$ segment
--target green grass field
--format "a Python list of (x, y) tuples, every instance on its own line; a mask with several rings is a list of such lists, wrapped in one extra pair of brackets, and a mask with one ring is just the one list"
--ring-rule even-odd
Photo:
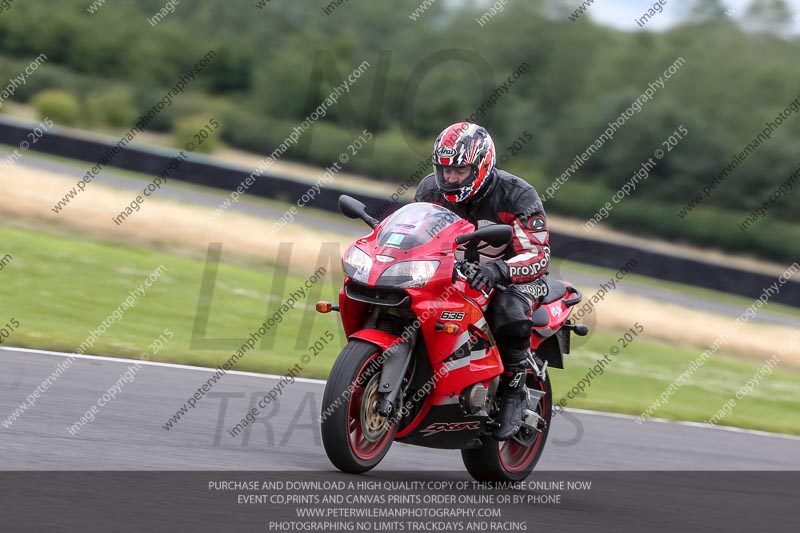
[[(714, 416), (732, 397), (736, 402), (732, 412), (717, 422), (718, 424), (800, 435), (800, 372), (780, 365), (760, 380), (759, 384), (741, 400), (736, 400), (736, 393), (761, 369), (762, 363), (752, 363), (716, 355), (708, 359), (652, 416), (662, 418), (703, 422)], [(607, 365), (603, 374), (593, 379), (583, 395), (569, 400), (566, 406), (638, 415), (645, 411), (702, 352), (702, 348), (692, 350), (636, 339)], [(613, 346), (620, 348), (619, 335), (607, 332), (595, 332), (585, 345), (574, 349), (565, 357), (565, 370), (554, 370), (550, 373), (554, 392), (554, 403), (562, 399)]]
[[(217, 365), (225, 361), (242, 341), (232, 340), (218, 348), (192, 347), (192, 337), (205, 262), (154, 250), (0, 226), (0, 251), (13, 257), (0, 272), (1, 324), (13, 318), (20, 323), (3, 344), (71, 352), (77, 348), (151, 272), (163, 264), (164, 273), (120, 320), (106, 330), (87, 353), (137, 358), (168, 327), (175, 335), (153, 359), (195, 365)], [(569, 401), (568, 406), (638, 414), (647, 408), (701, 351), (637, 339), (615, 358), (602, 376), (595, 377), (584, 395)], [(245, 339), (266, 318), (268, 301), (274, 310), (316, 270), (316, 266), (292, 262), (282, 295), (269, 296), (276, 266), (266, 263), (253, 265), (252, 261), (242, 267), (221, 262), (210, 309), (206, 338)], [(278, 326), (268, 332), (275, 344), (267, 349), (257, 347), (241, 359), (236, 369), (281, 374), (300, 360), (308, 346), (329, 330), (336, 336), (302, 371), (303, 376), (325, 378), (344, 340), (337, 314), (317, 315), (312, 306), (319, 299), (336, 300), (339, 284), (338, 264), (334, 264), (336, 279), (329, 272)], [(715, 355), (653, 416), (703, 422), (715, 414), (762, 365)], [(800, 434), (800, 372), (777, 369), (737, 406), (720, 424)], [(566, 369), (551, 371), (556, 402), (613, 346), (620, 347), (616, 331), (597, 331), (585, 341), (575, 341), (572, 354), (566, 357)]]
[[(0, 227), (1, 250), (14, 258), (0, 274), (0, 297), (4, 309), (3, 324), (14, 316), (21, 324), (4, 343), (8, 344), (71, 352), (77, 348), (159, 265), (166, 267), (164, 273), (123, 317), (107, 330), (87, 353), (135, 357), (168, 327), (174, 334), (172, 340), (152, 359), (199, 365), (219, 365), (235, 351), (236, 341), (217, 349), (190, 348), (205, 262), (146, 249)], [(269, 303), (274, 311), (286, 297), (279, 295), (270, 297), (274, 266), (266, 263), (260, 269), (235, 266), (220, 262), (205, 337), (245, 339), (265, 320)], [(295, 364), (308, 342), (318, 338), (328, 329), (339, 335), (337, 316), (316, 314), (312, 307), (318, 296), (330, 300), (338, 296), (329, 273), (324, 280), (313, 287), (310, 300), (302, 302), (270, 331), (274, 340), (273, 349), (253, 351), (239, 361), (238, 369), (264, 372), (279, 371)], [(338, 349), (330, 344), (324, 354), (311, 362), (305, 370), (304, 375), (325, 376)], [(317, 267), (295, 264), (285, 283), (285, 294), (298, 289)], [(303, 318), (314, 319), (313, 327), (300, 331)]]

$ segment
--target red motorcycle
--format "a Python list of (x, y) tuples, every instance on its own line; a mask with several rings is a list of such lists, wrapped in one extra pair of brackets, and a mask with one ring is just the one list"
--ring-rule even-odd
[(581, 292), (567, 283), (549, 280), (549, 295), (533, 315), (532, 354), (526, 382), (529, 399), (521, 430), (510, 440), (499, 442), (490, 435), (499, 407), (498, 386), (503, 363), (484, 315), (496, 287), (486, 292), (472, 289), (468, 284), (476, 264), (455, 258), (459, 250), (469, 259), (481, 245), (500, 247), (511, 241), (512, 229), (509, 225), (489, 225), (479, 229), (446, 208), (428, 203), (409, 203), (381, 222), (367, 215), (364, 204), (348, 196), (339, 197), (339, 208), (346, 217), (363, 219), (374, 231), (354, 242), (342, 258), (345, 279), (337, 307), (326, 301), (316, 304), (319, 312), (339, 311), (348, 342), (331, 369), (322, 402), (321, 431), (325, 450), (333, 465), (347, 473), (363, 473), (375, 467), (387, 453), (393, 441), (435, 448), (460, 449), (466, 470), (478, 481), (517, 481), (525, 479), (537, 464), (547, 438), (552, 411), (552, 395), (547, 368), (563, 368), (563, 354), (569, 352), (570, 332), (586, 336), (588, 327), (568, 321), (571, 308), (582, 300)]

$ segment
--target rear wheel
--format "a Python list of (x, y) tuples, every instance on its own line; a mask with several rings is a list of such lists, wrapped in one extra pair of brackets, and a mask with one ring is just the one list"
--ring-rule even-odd
[(543, 380), (533, 373), (527, 376), (527, 384), (529, 388), (544, 392), (536, 412), (543, 420), (543, 427), (540, 431), (532, 430), (523, 427), (515, 437), (506, 441), (497, 441), (490, 436), (482, 436), (483, 446), (476, 449), (461, 450), (463, 462), (470, 475), (478, 481), (520, 481), (526, 479), (534, 469), (540, 458), (548, 435), (552, 412), (552, 394), (548, 373)]
[(382, 364), (378, 359), (382, 351), (377, 346), (361, 340), (351, 340), (341, 352), (332, 369), (324, 391), (321, 432), (325, 451), (333, 465), (341, 471), (358, 474), (368, 471), (378, 464), (389, 450), (397, 429), (397, 424), (390, 424), (389, 418), (382, 416), (376, 411), (382, 397), (378, 391)]

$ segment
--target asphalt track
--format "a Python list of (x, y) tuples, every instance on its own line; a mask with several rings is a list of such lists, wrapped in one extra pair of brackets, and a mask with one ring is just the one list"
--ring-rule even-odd
[[(429, 485), (470, 481), (456, 451), (424, 449), (395, 443), (380, 465), (360, 477), (335, 472), (322, 449), (317, 420), (324, 383), (314, 380), (297, 380), (286, 389), (275, 409), (264, 413), (249, 431), (232, 438), (227, 432), (258, 398), (278, 383), (278, 377), (231, 372), (168, 432), (162, 425), (211, 375), (208, 369), (145, 363), (114, 398), (97, 412), (95, 419), (73, 435), (68, 429), (136, 362), (81, 355), (11, 427), (0, 427), (0, 530), (11, 532), (45, 531), (90, 533), (115, 531), (247, 533), (269, 531), (502, 531), (597, 532), (752, 531), (797, 532), (796, 497), (800, 487), (800, 438), (654, 421), (639, 425), (630, 417), (573, 410), (556, 418), (538, 470), (528, 479), (538, 483), (592, 483), (584, 490), (508, 489), (496, 491), (469, 486), (463, 490)], [(0, 418), (19, 406), (67, 355), (4, 347), (0, 351)], [(528, 498), (517, 502), (494, 500), (482, 504), (428, 503), (405, 505), (326, 504), (322, 502), (242, 501), (241, 497), (311, 497), (315, 494), (420, 497)], [(302, 509), (324, 512), (495, 512), (495, 519), (422, 518), (391, 521), (381, 518), (300, 518)], [(260, 483), (311, 483), (371, 481), (380, 488), (321, 488), (241, 490), (213, 490), (213, 483), (254, 480)], [(424, 489), (396, 488), (403, 482), (423, 484)]]
[[(159, 364), (145, 364), (112, 402), (99, 409), (95, 419), (73, 436), (68, 430), (120, 377), (134, 361), (87, 356), (74, 359), (72, 366), (10, 428), (0, 427), (0, 470), (186, 470), (191, 471), (216, 470), (332, 472), (320, 440), (318, 419), (324, 383), (317, 380), (298, 380), (287, 388), (275, 408), (265, 410), (250, 430), (233, 438), (227, 433), (246, 413), (252, 404), (278, 383), (276, 376), (230, 372), (169, 431), (162, 426), (212, 374), (207, 369)], [(638, 425), (632, 417), (568, 409), (567, 414), (555, 418), (539, 469), (561, 471), (800, 471), (800, 438), (739, 430), (728, 430), (691, 424), (653, 421)], [(0, 350), (0, 422), (18, 407), (66, 356), (22, 349), (4, 348)], [(447, 471), (453, 479), (468, 479), (457, 451), (425, 449), (395, 443), (383, 462), (368, 477), (376, 478), (400, 471)]]

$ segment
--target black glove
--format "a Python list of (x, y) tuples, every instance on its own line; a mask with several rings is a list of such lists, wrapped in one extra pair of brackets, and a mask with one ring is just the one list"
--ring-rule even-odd
[(504, 261), (498, 260), (490, 263), (480, 265), (476, 270), (470, 280), (470, 287), (477, 290), (487, 290), (491, 288), (496, 284), (504, 282), (508, 276), (508, 268)]

